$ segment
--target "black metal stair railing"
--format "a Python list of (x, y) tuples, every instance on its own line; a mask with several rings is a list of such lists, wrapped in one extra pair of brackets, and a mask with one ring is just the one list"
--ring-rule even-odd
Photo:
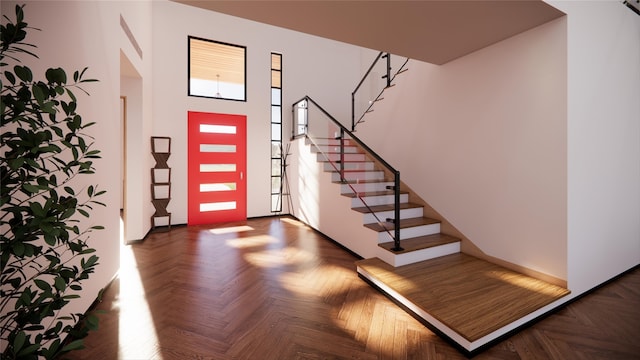
[[(399, 74), (407, 70), (405, 67), (410, 58), (397, 56), (393, 56), (389, 53), (380, 52), (362, 78), (352, 93), (352, 108), (351, 131), (355, 131), (357, 125), (364, 121), (364, 116), (369, 112), (373, 111), (373, 107), (376, 102), (382, 100), (382, 95), (386, 89), (393, 85), (393, 79)], [(397, 68), (397, 71), (393, 71), (394, 64)]]
[[(400, 173), (371, 149), (362, 141), (307, 95), (292, 105), (292, 139), (306, 137), (328, 161), (336, 172), (340, 174), (341, 183), (347, 185), (354, 194), (382, 226), (394, 241), (394, 251), (402, 251), (400, 244)], [(368, 157), (385, 168), (387, 172), (393, 176), (393, 187), (387, 190), (393, 190), (394, 204), (394, 218), (380, 219), (362, 197), (361, 192), (357, 191), (345, 177), (345, 142), (347, 138), (356, 143), (359, 148), (363, 150)], [(337, 160), (332, 160), (331, 154), (322, 150), (320, 142), (327, 139), (339, 141), (339, 156)], [(389, 231), (389, 227), (385, 226), (385, 222), (393, 223), (393, 234)]]

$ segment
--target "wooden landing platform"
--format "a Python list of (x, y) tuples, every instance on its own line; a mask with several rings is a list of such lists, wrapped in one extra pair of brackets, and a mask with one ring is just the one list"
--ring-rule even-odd
[(474, 257), (461, 253), (457, 253), (426, 261), (394, 268), (378, 258), (367, 259), (356, 262), (359, 275), (403, 305), (429, 325), (470, 353), (486, 344), (531, 321), (563, 303), (561, 299), (571, 292), (567, 289), (536, 279)]

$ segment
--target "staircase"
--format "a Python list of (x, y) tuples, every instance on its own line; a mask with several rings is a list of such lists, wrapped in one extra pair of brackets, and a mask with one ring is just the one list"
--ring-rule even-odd
[(425, 217), (423, 206), (410, 202), (409, 191), (400, 191), (400, 235), (402, 250), (394, 250), (393, 232), (394, 228), (394, 182), (383, 169), (377, 166), (375, 162), (369, 159), (365, 152), (350, 139), (345, 139), (344, 152), (344, 181), (341, 180), (340, 172), (336, 165), (340, 158), (340, 140), (325, 138), (312, 141), (307, 138), (305, 143), (317, 157), (317, 161), (321, 163), (324, 171), (330, 173), (332, 182), (340, 186), (340, 195), (349, 199), (351, 210), (361, 215), (363, 226), (368, 229), (378, 245), (376, 256), (385, 262), (395, 267), (409, 264), (441, 256), (460, 252), (460, 239), (441, 233), (439, 220)]
[(565, 303), (569, 290), (460, 252), (461, 240), (441, 232), (441, 220), (426, 217), (424, 207), (412, 201), (410, 188), (402, 188), (398, 172), (310, 98), (306, 97), (294, 105), (294, 129), (298, 129), (297, 138), (304, 136), (305, 141), (294, 142), (298, 160), (295, 164), (297, 176), (298, 218), (364, 259), (356, 262), (358, 276), (382, 292), (432, 330), (468, 356), (475, 354)]
[[(306, 96), (292, 106), (294, 138), (304, 137), (305, 141), (294, 142), (298, 157), (297, 166), (298, 218), (364, 259), (356, 262), (357, 274), (369, 284), (378, 289), (432, 330), (468, 356), (475, 354), (565, 303), (569, 290), (517, 272), (461, 252), (461, 240), (441, 232), (441, 220), (425, 216), (425, 208), (412, 199), (412, 191), (401, 184), (399, 173), (312, 99)], [(373, 105), (382, 99), (382, 93), (392, 86), (389, 59), (387, 55), (386, 85), (373, 101), (364, 102), (363, 112), (352, 109), (352, 130), (363, 121), (364, 114), (373, 111)], [(362, 81), (352, 95), (352, 104), (356, 103), (356, 93)], [(395, 75), (403, 71), (406, 61)]]
[[(357, 272), (362, 279), (382, 292), (432, 330), (468, 356), (472, 356), (566, 302), (568, 290), (502, 267), (460, 252), (460, 239), (440, 232), (440, 220), (424, 216), (424, 206), (411, 202), (410, 191), (400, 191), (400, 250), (395, 250), (394, 229), (395, 200), (394, 181), (390, 179), (389, 173), (366, 153), (352, 139), (344, 139), (343, 154), (340, 153), (340, 140), (314, 137), (306, 139), (304, 145), (310, 154), (315, 154), (315, 160), (325, 176), (319, 176), (317, 181), (331, 181), (332, 188), (343, 200), (342, 205), (350, 207), (350, 212), (358, 215), (364, 230), (354, 237), (351, 230), (353, 219), (334, 207), (333, 211), (337, 214), (328, 228), (318, 227), (323, 232), (335, 227), (336, 218), (341, 219), (339, 229), (329, 237), (365, 258), (356, 262)], [(339, 169), (341, 155), (344, 159), (342, 177)], [(321, 198), (327, 201), (329, 196), (324, 193)], [(366, 248), (376, 246), (375, 252)], [(358, 248), (356, 244), (365, 244)]]

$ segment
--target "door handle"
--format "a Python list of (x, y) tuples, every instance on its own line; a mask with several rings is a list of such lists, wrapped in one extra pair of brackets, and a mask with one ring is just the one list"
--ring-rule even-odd
[(243, 180), (243, 173), (241, 170), (240, 175), (240, 179)]

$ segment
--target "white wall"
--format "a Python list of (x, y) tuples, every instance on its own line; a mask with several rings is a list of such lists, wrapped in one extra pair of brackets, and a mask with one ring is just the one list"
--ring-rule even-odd
[(150, 179), (145, 170), (150, 162), (148, 158), (150, 149), (146, 136), (141, 135), (145, 132), (143, 119), (144, 111), (142, 104), (143, 96), (143, 81), (142, 77), (126, 76), (120, 76), (120, 95), (126, 97), (126, 112), (125, 135), (126, 143), (124, 149), (126, 153), (124, 162), (125, 168), (125, 180), (124, 223), (125, 227), (124, 232), (125, 242), (143, 239), (150, 228), (149, 213), (150, 196), (149, 185)]
[(356, 134), (400, 171), (402, 180), (486, 254), (561, 279), (567, 279), (566, 221), (567, 217), (566, 158), (567, 154), (566, 111), (566, 20), (561, 18), (441, 66), (414, 61), (409, 62), (408, 71), (398, 77), (396, 86), (384, 94), (384, 100), (375, 105), (374, 112), (365, 117), (366, 122), (358, 127)]
[(290, 178), (291, 192), (296, 195), (292, 198), (293, 215), (297, 218), (363, 258), (369, 258), (378, 256), (378, 233), (363, 226), (363, 214), (351, 210), (351, 198), (341, 195), (341, 185), (333, 182), (331, 171), (324, 171), (324, 163), (318, 162), (318, 154), (312, 151), (310, 146), (305, 144), (305, 138), (300, 138), (291, 142), (291, 151), (293, 160), (290, 167)]
[[(187, 223), (187, 111), (194, 111), (247, 115), (247, 216), (252, 217), (270, 215), (270, 52), (283, 53), (283, 139), (290, 138), (291, 104), (307, 94), (313, 97), (335, 115), (348, 121), (350, 117), (350, 93), (359, 79), (362, 49), (352, 46), (291, 31), (167, 1), (153, 2), (153, 98), (154, 120), (153, 135), (173, 137), (171, 158), (169, 162), (172, 167), (172, 199), (167, 209), (173, 213), (173, 223)], [(187, 96), (187, 52), (189, 35), (243, 46), (247, 46), (247, 102), (192, 97)]]
[(640, 18), (618, 1), (595, 1), (585, 2), (551, 1), (552, 5), (568, 14), (568, 226), (568, 259), (569, 285), (575, 295), (581, 293), (640, 263)]
[[(151, 154), (150, 138), (152, 131), (153, 114), (152, 103), (153, 84), (152, 79), (152, 65), (153, 57), (151, 45), (152, 37), (151, 2), (145, 1), (125, 1), (114, 3), (120, 6), (120, 13), (130, 31), (130, 37), (126, 34), (118, 19), (119, 44), (121, 55), (121, 67), (120, 71), (121, 81), (121, 95), (127, 96), (126, 149), (126, 181), (124, 214), (125, 224), (124, 236), (126, 241), (142, 240), (151, 228), (150, 218), (154, 211), (151, 201), (151, 194), (149, 185), (151, 181), (150, 170), (155, 164)], [(140, 49), (141, 55), (136, 48), (134, 42)]]
[[(32, 68), (37, 78), (44, 78), (44, 70), (49, 67), (61, 67), (67, 70), (69, 76), (77, 69), (89, 67), (85, 77), (100, 79), (98, 83), (87, 84), (85, 88), (92, 95), (86, 96), (79, 91), (75, 91), (78, 101), (78, 111), (86, 122), (96, 122), (95, 126), (87, 129), (89, 134), (95, 136), (95, 148), (101, 150), (101, 158), (95, 162), (96, 174), (92, 176), (80, 176), (74, 181), (79, 187), (95, 184), (108, 192), (100, 199), (107, 207), (95, 207), (90, 219), (81, 221), (80, 228), (102, 224), (106, 229), (93, 233), (88, 242), (100, 258), (96, 271), (83, 285), (82, 298), (72, 301), (67, 309), (71, 312), (84, 312), (95, 299), (98, 292), (113, 278), (119, 267), (119, 233), (120, 155), (118, 141), (120, 135), (119, 96), (119, 56), (117, 32), (119, 28), (117, 8), (104, 2), (19, 1), (27, 4), (25, 8), (25, 20), (31, 26), (43, 31), (29, 31), (27, 41), (38, 46), (37, 53), (41, 59), (29, 59), (24, 62)], [(15, 1), (2, 1), (2, 14), (13, 18)]]

